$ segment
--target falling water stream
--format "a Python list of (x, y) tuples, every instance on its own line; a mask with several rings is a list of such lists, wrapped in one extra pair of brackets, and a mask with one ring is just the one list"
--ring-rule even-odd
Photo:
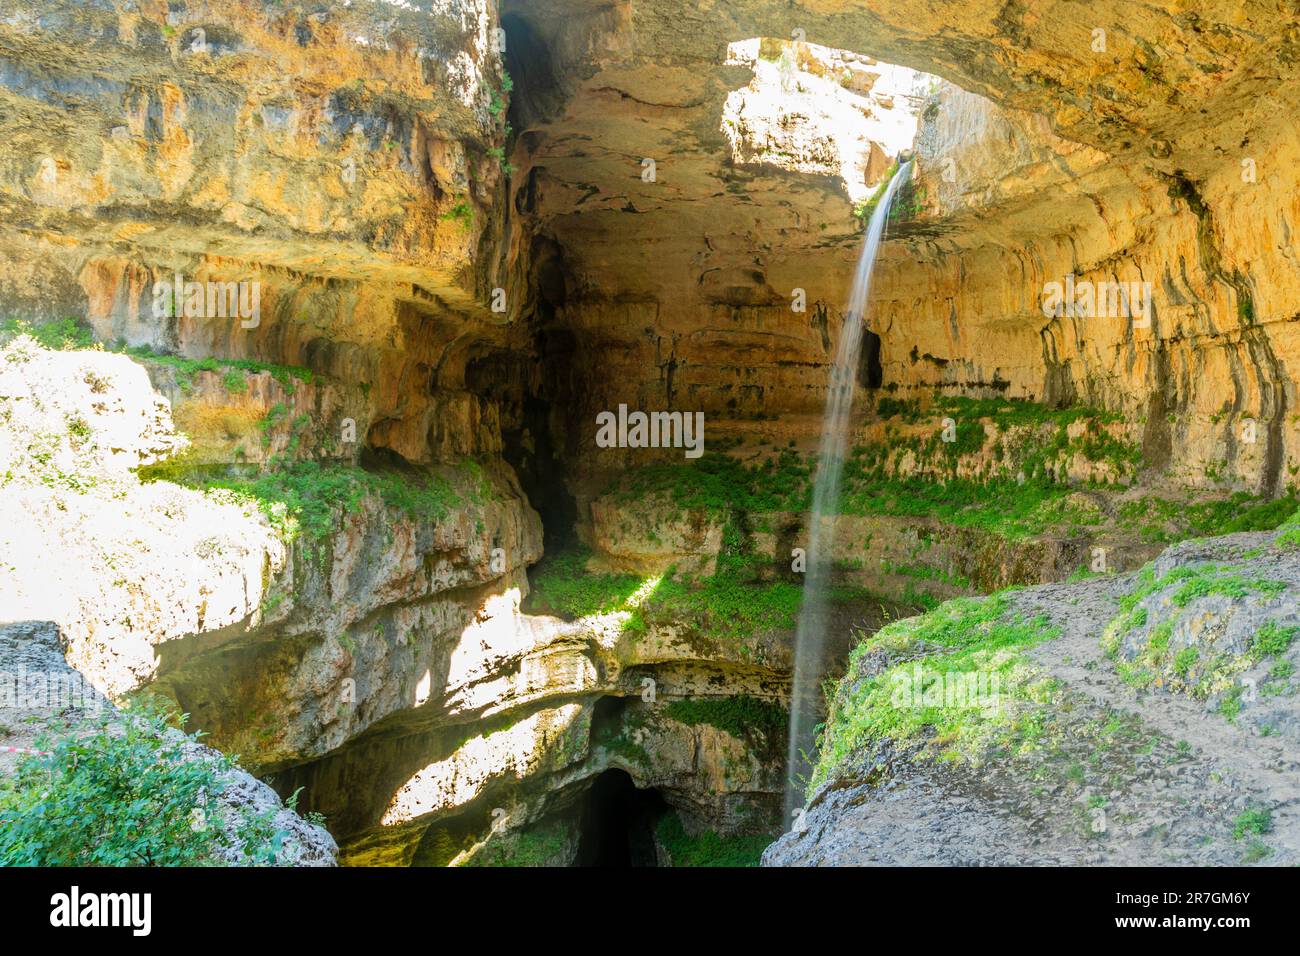
[(891, 205), (898, 188), (908, 179), (912, 165), (910, 160), (899, 167), (871, 215), (857, 267), (832, 369), (822, 428), (809, 524), (810, 534), (802, 605), (797, 627), (790, 718), (785, 817), (788, 826), (797, 808), (803, 805), (802, 787), (811, 769), (812, 739), (820, 710), (819, 687), (825, 672), (826, 633), (829, 625), (827, 592), (841, 476), (847, 448), (851, 411), (871, 277)]

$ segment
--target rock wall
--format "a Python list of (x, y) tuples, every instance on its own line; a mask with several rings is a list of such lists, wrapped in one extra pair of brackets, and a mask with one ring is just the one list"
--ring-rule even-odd
[[(1148, 458), (1180, 485), (1279, 493), (1295, 463), (1290, 371), (1296, 275), (1292, 237), (1294, 133), (1286, 119), (1295, 105), (1294, 28), (1287, 4), (1245, 11), (1224, 2), (1128, 13), (1097, 8), (1089, 21), (1048, 2), (997, 10), (974, 3), (917, 11), (911, 4), (809, 3), (788, 9), (755, 1), (696, 13), (629, 2), (590, 16), (582, 3), (507, 8), (536, 61), (547, 63), (563, 106), (545, 112), (517, 149), (528, 203), (565, 251), (567, 298), (562, 319), (586, 368), (614, 370), (587, 397), (586, 414), (618, 405), (704, 409), (716, 420), (816, 412), (859, 241), (847, 192), (833, 181), (786, 173), (770, 149), (757, 165), (730, 161), (722, 99), (749, 79), (726, 45), (752, 37), (798, 37), (925, 70), (954, 82), (929, 103), (920, 145), (918, 213), (891, 232), (872, 300), (881, 369), (863, 382), (906, 392), (934, 389), (1106, 406), (1147, 427)], [(1152, 285), (1151, 324), (1043, 316), (1044, 285), (1070, 275), (1081, 281), (1143, 281)], [(807, 296), (808, 313), (791, 311), (796, 288)], [(641, 177), (643, 158), (657, 161), (654, 181)], [(574, 454), (580, 471), (592, 456)]]
[[(1017, 479), (1014, 448), (992, 415), (956, 413), (978, 440), (950, 459), (925, 458), (944, 397), (1017, 398), (1110, 411), (1105, 428), (1063, 433), (1050, 474), (1076, 486), (1099, 480), (1159, 491), (1283, 493), (1300, 461), (1294, 433), (1295, 271), (1297, 36), (1290, 4), (1093, 5), (1088, 23), (1074, 5), (761, 0), (687, 5), (625, 0), (453, 0), (435, 3), (0, 2), (0, 305), (7, 319), (82, 319), (106, 351), (5, 345), (0, 459), (6, 467), (0, 591), (15, 615), (58, 624), (69, 660), (115, 698), (152, 689), (173, 696), (217, 742), (328, 814), (350, 861), (463, 862), (559, 821), (554, 858), (573, 855), (572, 818), (599, 774), (617, 766), (701, 826), (758, 830), (782, 785), (771, 742), (668, 716), (672, 702), (783, 699), (789, 630), (770, 629), (741, 651), (680, 620), (627, 631), (628, 617), (568, 620), (524, 612), (531, 564), (578, 541), (595, 550), (591, 571), (712, 576), (737, 547), (768, 568), (744, 586), (776, 582), (805, 531), (797, 507), (688, 508), (663, 498), (648, 517), (610, 493), (622, 476), (684, 460), (681, 449), (609, 449), (596, 444), (595, 414), (619, 407), (706, 413), (706, 446), (752, 464), (812, 452), (865, 214), (897, 151), (889, 137), (920, 116), (915, 180), (889, 230), (873, 290), (855, 441), (894, 445), (888, 480)], [(1120, 568), (1151, 557), (1153, 542), (1129, 534), (1135, 496), (1077, 493), (1050, 534), (1017, 538), (925, 514), (851, 514), (837, 558), (844, 583), (900, 595), (923, 572), (930, 597), (1065, 577), (1102, 544)], [(1150, 282), (1150, 317), (1044, 315), (1046, 286), (1065, 280)], [(883, 92), (887, 63), (941, 76), (923, 95)], [(913, 401), (930, 417), (895, 428), (881, 401)], [(1121, 464), (1078, 449), (1135, 445)]]

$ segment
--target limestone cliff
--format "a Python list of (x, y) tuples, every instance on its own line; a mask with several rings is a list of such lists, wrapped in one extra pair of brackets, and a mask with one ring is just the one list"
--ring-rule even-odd
[[(592, 794), (625, 772), (661, 825), (650, 855), (680, 862), (708, 830), (757, 841), (777, 829), (791, 635), (799, 603), (808, 491), (827, 383), (864, 223), (903, 149), (915, 149), (915, 174), (892, 211), (870, 303), (835, 556), (835, 645), (841, 655), (885, 621), (955, 596), (1138, 568), (1184, 537), (1273, 530), (1297, 508), (1294, 359), (1300, 286), (1293, 239), (1299, 34), (1291, 4), (990, 2), (465, 0), (0, 2), (0, 595), (7, 619), (56, 626), (68, 661), (116, 701), (157, 692), (175, 700), (218, 745), (326, 817), (346, 862), (438, 864), (582, 860)], [(620, 408), (704, 413), (706, 455), (598, 443), (595, 415)], [(1078, 311), (1048, 305), (1053, 283), (1070, 290), (1116, 282), (1137, 293)], [(787, 841), (774, 859), (815, 859), (823, 851)], [(1099, 616), (1117, 583), (1080, 590)]]

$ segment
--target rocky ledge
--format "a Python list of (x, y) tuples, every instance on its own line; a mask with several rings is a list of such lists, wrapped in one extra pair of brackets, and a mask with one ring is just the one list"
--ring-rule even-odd
[(1174, 545), (1139, 572), (1005, 591), (987, 598), (956, 599), (923, 616), (893, 623), (859, 643), (834, 699), (807, 805), (791, 830), (764, 853), (764, 865), (1056, 865), (1216, 865), (1250, 863), (1293, 866), (1300, 858), (1300, 787), (1297, 783), (1300, 706), (1295, 676), (1299, 646), (1300, 537), (1294, 524), (1277, 533), (1232, 535)]

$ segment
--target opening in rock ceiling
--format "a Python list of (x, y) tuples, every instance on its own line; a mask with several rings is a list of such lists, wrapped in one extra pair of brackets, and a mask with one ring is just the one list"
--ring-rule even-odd
[(753, 38), (729, 44), (727, 64), (751, 66), (755, 76), (749, 85), (729, 94), (723, 108), (722, 129), (730, 144), (734, 161), (739, 164), (769, 164), (791, 171), (840, 177), (854, 203), (865, 201), (887, 178), (893, 159), (913, 145), (926, 95), (938, 79), (905, 67), (878, 62), (870, 56), (794, 40)]
[(512, 81), (508, 118), (515, 129), (523, 130), (535, 124), (545, 122), (553, 118), (563, 105), (563, 98), (551, 59), (550, 52), (544, 40), (529, 22), (518, 14), (505, 13), (501, 18), (501, 26), (506, 35), (504, 58), (506, 70)]

